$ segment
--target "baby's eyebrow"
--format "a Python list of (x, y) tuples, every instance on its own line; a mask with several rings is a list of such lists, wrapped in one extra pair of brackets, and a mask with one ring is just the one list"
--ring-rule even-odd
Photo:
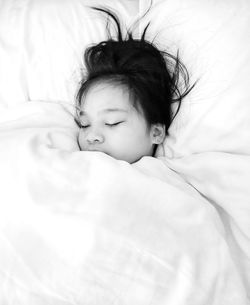
[(128, 110), (120, 108), (107, 108), (100, 111), (100, 112), (104, 113), (117, 112), (123, 112), (128, 113)]

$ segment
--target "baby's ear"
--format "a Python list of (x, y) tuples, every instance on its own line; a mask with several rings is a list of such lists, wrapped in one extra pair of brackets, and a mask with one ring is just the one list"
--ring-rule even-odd
[(151, 127), (151, 133), (152, 143), (155, 144), (162, 144), (164, 140), (166, 134), (165, 127), (163, 124), (157, 123), (158, 124), (153, 124)]

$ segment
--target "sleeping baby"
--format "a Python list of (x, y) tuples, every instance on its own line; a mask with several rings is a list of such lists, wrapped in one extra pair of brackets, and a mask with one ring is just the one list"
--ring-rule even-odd
[[(154, 156), (157, 146), (163, 142), (169, 127), (179, 110), (183, 97), (187, 95), (194, 86), (189, 86), (189, 78), (187, 68), (180, 62), (179, 58), (159, 49), (144, 38), (149, 24), (146, 26), (140, 39), (134, 39), (132, 32), (128, 30), (126, 38), (122, 37), (121, 25), (117, 16), (109, 10), (100, 8), (93, 8), (106, 14), (113, 19), (117, 27), (117, 36), (114, 40), (109, 33), (108, 39), (86, 49), (84, 56), (87, 73), (83, 79), (77, 94), (77, 111), (75, 120), (80, 128), (78, 140), (79, 148), (84, 151), (99, 151), (117, 159), (133, 163), (137, 161), (144, 156)], [(172, 102), (178, 102), (177, 111), (172, 116), (171, 107)], [(180, 90), (179, 79), (184, 80), (184, 90)]]

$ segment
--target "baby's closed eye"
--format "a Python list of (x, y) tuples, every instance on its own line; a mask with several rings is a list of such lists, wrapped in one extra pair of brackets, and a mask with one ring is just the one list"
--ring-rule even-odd
[(106, 126), (110, 126), (111, 127), (119, 125), (123, 123), (125, 121), (117, 121), (119, 122), (105, 123)]

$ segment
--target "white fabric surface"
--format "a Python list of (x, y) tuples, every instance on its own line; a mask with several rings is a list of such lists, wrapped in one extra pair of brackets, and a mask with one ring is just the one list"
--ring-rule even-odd
[(75, 134), (74, 125), (67, 112), (59, 105), (34, 102), (21, 104), (17, 111), (10, 109), (1, 116), (0, 145), (0, 178), (1, 192), (0, 217), (0, 304), (37, 305), (44, 304), (101, 304), (184, 304), (198, 305), (203, 304), (247, 304), (246, 293), (240, 274), (234, 262), (227, 242), (225, 229), (216, 210), (194, 189), (172, 170), (165, 166), (163, 160), (147, 157), (133, 165), (112, 158), (102, 153), (82, 152), (76, 151), (74, 138)]
[(97, 304), (141, 304), (208, 305), (249, 304), (250, 278), (250, 144), (249, 138), (250, 122), (250, 95), (249, 91), (250, 55), (250, 2), (246, 0), (154, 0), (151, 10), (139, 26), (140, 31), (151, 20), (147, 38), (154, 37), (156, 44), (173, 53), (177, 48), (191, 75), (191, 81), (199, 80), (195, 88), (184, 101), (180, 112), (170, 129), (170, 134), (163, 146), (166, 154), (158, 159), (145, 158), (133, 166), (112, 159), (100, 153), (84, 153), (77, 151), (76, 139), (77, 131), (71, 116), (59, 104), (63, 103), (71, 111), (80, 72), (83, 52), (87, 45), (105, 38), (104, 18), (86, 8), (90, 5), (107, 5), (122, 15), (127, 26), (147, 9), (150, 1), (72, 0), (0, 0), (0, 254), (0, 305)]
[(0, 81), (1, 85), (0, 96), (0, 110), (29, 100), (62, 101), (73, 104), (76, 88), (81, 77), (80, 72), (85, 48), (95, 42), (105, 39), (106, 35), (105, 24), (107, 18), (89, 8), (93, 6), (106, 6), (125, 18), (129, 27), (130, 22), (139, 10), (139, 5), (130, 3), (126, 0), (115, 1), (111, 0), (31, 0), (0, 0)]
[[(191, 83), (198, 81), (194, 89), (184, 100), (179, 114), (169, 130), (170, 134), (165, 143), (165, 153), (168, 158), (178, 158), (188, 156), (193, 153), (210, 152), (225, 152), (239, 154), (250, 154), (249, 132), (250, 128), (250, 95), (249, 86), (250, 64), (250, 2), (246, 0), (235, 1), (231, 0), (203, 0), (199, 1), (193, 0), (186, 1), (182, 0), (173, 1), (169, 0), (155, 0), (154, 5), (144, 20), (141, 24), (141, 30), (151, 20), (147, 38), (155, 37), (155, 44), (173, 53), (178, 49), (180, 57), (188, 69), (191, 79)], [(141, 1), (141, 12), (145, 10), (150, 1)]]

